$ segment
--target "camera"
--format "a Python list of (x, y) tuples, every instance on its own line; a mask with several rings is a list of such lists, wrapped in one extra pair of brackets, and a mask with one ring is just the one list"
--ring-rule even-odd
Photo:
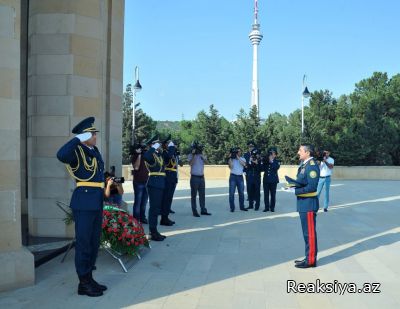
[(113, 182), (117, 184), (121, 184), (124, 183), (125, 180), (124, 177), (115, 177), (115, 166), (111, 166), (109, 172), (105, 172), (104, 175), (104, 176), (106, 180), (109, 176), (113, 181)]
[(259, 157), (260, 153), (258, 149), (254, 148), (250, 153), (251, 159), (253, 160), (257, 160)]
[(236, 159), (237, 157), (238, 151), (239, 151), (237, 147), (232, 147), (230, 150), (230, 158), (232, 159)]
[(325, 151), (321, 152), (323, 153), (317, 152), (317, 161), (323, 161), (327, 155), (327, 152)]
[(115, 183), (120, 184), (124, 183), (125, 180), (124, 177), (113, 177), (111, 178), (114, 182)]
[(194, 141), (191, 146), (191, 149), (192, 151), (195, 150), (195, 154), (202, 154), (202, 153), (204, 146), (200, 144), (196, 141)]
[(130, 146), (129, 153), (131, 155), (135, 154), (135, 152), (136, 154), (138, 149), (141, 149), (142, 154), (146, 149), (146, 145), (137, 143), (134, 143), (136, 144)]

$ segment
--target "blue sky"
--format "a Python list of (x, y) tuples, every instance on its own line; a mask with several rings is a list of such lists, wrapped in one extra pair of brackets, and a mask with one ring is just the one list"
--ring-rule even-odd
[[(124, 90), (125, 85), (134, 81), (134, 68), (138, 65), (143, 89), (137, 94), (136, 101), (141, 103), (141, 108), (155, 120), (193, 120), (201, 109), (207, 110), (212, 103), (226, 119), (233, 120), (241, 108), (249, 111), (251, 96), (252, 59), (252, 47), (248, 37), (253, 21), (254, 0), (125, 0)], [(301, 106), (302, 78), (305, 73), (310, 91), (329, 89), (335, 97), (353, 92), (355, 83), (377, 71), (387, 72), (391, 76), (400, 72), (400, 17), (400, 1), (396, 0), (318, 0), (258, 0), (259, 20), (264, 37), (258, 49), (260, 102), (260, 116), (264, 118), (274, 112), (288, 114)]]

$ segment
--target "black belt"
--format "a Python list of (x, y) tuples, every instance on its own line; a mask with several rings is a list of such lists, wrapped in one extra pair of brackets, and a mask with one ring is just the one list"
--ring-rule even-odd
[(202, 178), (205, 176), (203, 175), (191, 175), (191, 177), (195, 177)]
[(231, 173), (230, 175), (237, 176), (243, 176), (243, 174), (241, 175), (239, 175)]
[(320, 176), (320, 178), (327, 178), (332, 176)]

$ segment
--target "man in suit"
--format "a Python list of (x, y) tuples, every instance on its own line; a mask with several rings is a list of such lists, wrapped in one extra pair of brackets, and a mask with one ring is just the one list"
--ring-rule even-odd
[(301, 165), (298, 169), (296, 181), (287, 177), (289, 184), (295, 187), (294, 191), (297, 198), (297, 210), (299, 214), (301, 222), (303, 235), (305, 243), (305, 258), (302, 260), (295, 260), (295, 267), (302, 268), (316, 267), (317, 263), (317, 245), (316, 222), (316, 217), (319, 207), (319, 202), (317, 194), (317, 189), (320, 172), (319, 167), (316, 161), (313, 157), (314, 153), (314, 147), (309, 144), (302, 144), (299, 149), (298, 154), (301, 161)]
[(76, 239), (75, 248), (75, 266), (79, 279), (78, 294), (94, 297), (101, 296), (107, 287), (98, 283), (93, 279), (92, 274), (99, 249), (101, 232), (104, 189), (104, 163), (101, 155), (96, 145), (97, 134), (98, 130), (93, 126), (95, 119), (94, 117), (90, 117), (83, 120), (74, 127), (72, 133), (77, 135), (61, 147), (57, 153), (57, 158), (66, 165), (67, 170), (76, 182), (76, 187), (72, 195), (70, 206), (72, 209), (75, 225), (75, 235)]

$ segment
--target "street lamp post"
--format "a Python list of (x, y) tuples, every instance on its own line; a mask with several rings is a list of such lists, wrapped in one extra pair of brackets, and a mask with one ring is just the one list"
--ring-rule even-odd
[(134, 86), (133, 87), (133, 94), (132, 113), (132, 145), (134, 144), (135, 124), (135, 111), (136, 107), (140, 105), (140, 103), (135, 103), (136, 95), (137, 92), (141, 91), (142, 87), (139, 81), (139, 69), (137, 65), (135, 68), (135, 77), (136, 81)]
[(307, 87), (306, 82), (307, 78), (305, 74), (304, 74), (303, 78), (303, 82), (302, 89), (303, 89), (302, 96), (302, 102), (301, 119), (301, 136), (303, 139), (304, 131), (304, 99), (310, 97), (310, 93)]

